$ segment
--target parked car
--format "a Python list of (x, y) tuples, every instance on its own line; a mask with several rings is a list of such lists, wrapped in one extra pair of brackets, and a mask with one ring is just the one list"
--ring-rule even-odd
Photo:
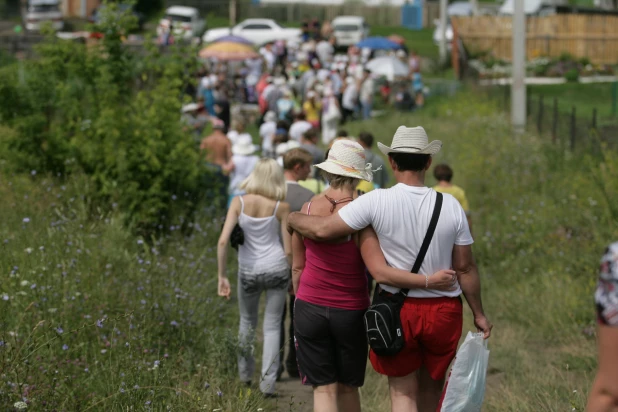
[(333, 34), (335, 38), (337, 46), (350, 46), (359, 42), (369, 36), (369, 26), (363, 17), (357, 16), (339, 16), (332, 20)]
[[(144, 14), (139, 12), (135, 10), (131, 4), (120, 3), (113, 14), (120, 15), (126, 12), (130, 12), (137, 20), (138, 30), (141, 31), (142, 30), (146, 20)], [(100, 24), (104, 16), (108, 16), (110, 14), (105, 12), (106, 8), (106, 4), (102, 4), (96, 8), (95, 8), (90, 18), (91, 23), (96, 24)]]
[(299, 40), (302, 34), (300, 29), (294, 28), (285, 28), (281, 26), (272, 19), (247, 19), (232, 28), (220, 28), (208, 30), (202, 38), (205, 43), (213, 42), (218, 38), (228, 35), (235, 35), (246, 39), (256, 45), (260, 45), (280, 40), (291, 40), (289, 39)]
[(64, 23), (59, 0), (24, 0), (22, 3), (22, 16), (26, 30), (31, 31), (39, 31), (45, 22), (50, 22), (54, 30), (60, 30), (64, 27)]
[(160, 35), (164, 27), (172, 24), (174, 37), (188, 39), (201, 36), (206, 27), (206, 20), (201, 17), (198, 9), (192, 7), (178, 6), (172, 6), (166, 10), (164, 18), (161, 20), (157, 29), (157, 34)]

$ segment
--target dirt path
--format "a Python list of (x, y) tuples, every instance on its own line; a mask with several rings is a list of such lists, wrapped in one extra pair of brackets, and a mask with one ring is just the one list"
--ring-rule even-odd
[(286, 372), (284, 373), (280, 382), (277, 382), (277, 391), (279, 395), (278, 399), (273, 399), (272, 404), (273, 409), (269, 409), (268, 412), (272, 411), (283, 412), (311, 412), (313, 404), (313, 395), (311, 387), (309, 386), (302, 385), (299, 379), (289, 378)]

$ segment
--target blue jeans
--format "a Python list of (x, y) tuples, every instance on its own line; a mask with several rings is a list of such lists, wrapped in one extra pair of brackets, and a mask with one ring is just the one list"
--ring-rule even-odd
[(266, 297), (263, 325), (263, 347), (261, 371), (261, 377), (259, 385), (261, 393), (274, 393), (276, 380), (280, 362), (279, 350), (282, 316), (288, 293), (288, 287), (290, 276), (289, 268), (279, 272), (258, 274), (246, 274), (239, 270), (238, 279), (238, 300), (240, 316), (239, 333), (240, 352), (238, 356), (238, 364), (240, 379), (243, 383), (251, 381), (255, 368), (255, 359), (253, 351), (255, 336), (255, 330), (257, 326), (260, 296), (264, 293)]
[(364, 120), (369, 119), (371, 118), (372, 102), (361, 102), (362, 114)]

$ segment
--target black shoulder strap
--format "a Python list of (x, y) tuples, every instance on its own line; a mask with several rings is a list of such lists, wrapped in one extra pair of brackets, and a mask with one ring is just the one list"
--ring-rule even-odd
[[(419, 270), (422, 264), (435, 231), (440, 214), (443, 200), (443, 196), (441, 192), (436, 192), (436, 200), (433, 212), (427, 232), (424, 239), (418, 255), (412, 268), (411, 273), (418, 273)], [(409, 291), (409, 289), (401, 289), (399, 293), (406, 295)]]

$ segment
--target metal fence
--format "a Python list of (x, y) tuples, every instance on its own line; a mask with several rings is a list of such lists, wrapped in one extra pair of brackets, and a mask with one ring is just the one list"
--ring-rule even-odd
[[(541, 137), (555, 144), (560, 145), (566, 149), (589, 152), (598, 150), (603, 144), (618, 150), (618, 118), (615, 114), (616, 108), (609, 105), (596, 107), (591, 110), (573, 105), (569, 110), (565, 110), (558, 97), (547, 97), (541, 94), (527, 92), (527, 130), (536, 132)], [(510, 112), (511, 104), (510, 86), (495, 86), (481, 89), (496, 105), (508, 113)]]

